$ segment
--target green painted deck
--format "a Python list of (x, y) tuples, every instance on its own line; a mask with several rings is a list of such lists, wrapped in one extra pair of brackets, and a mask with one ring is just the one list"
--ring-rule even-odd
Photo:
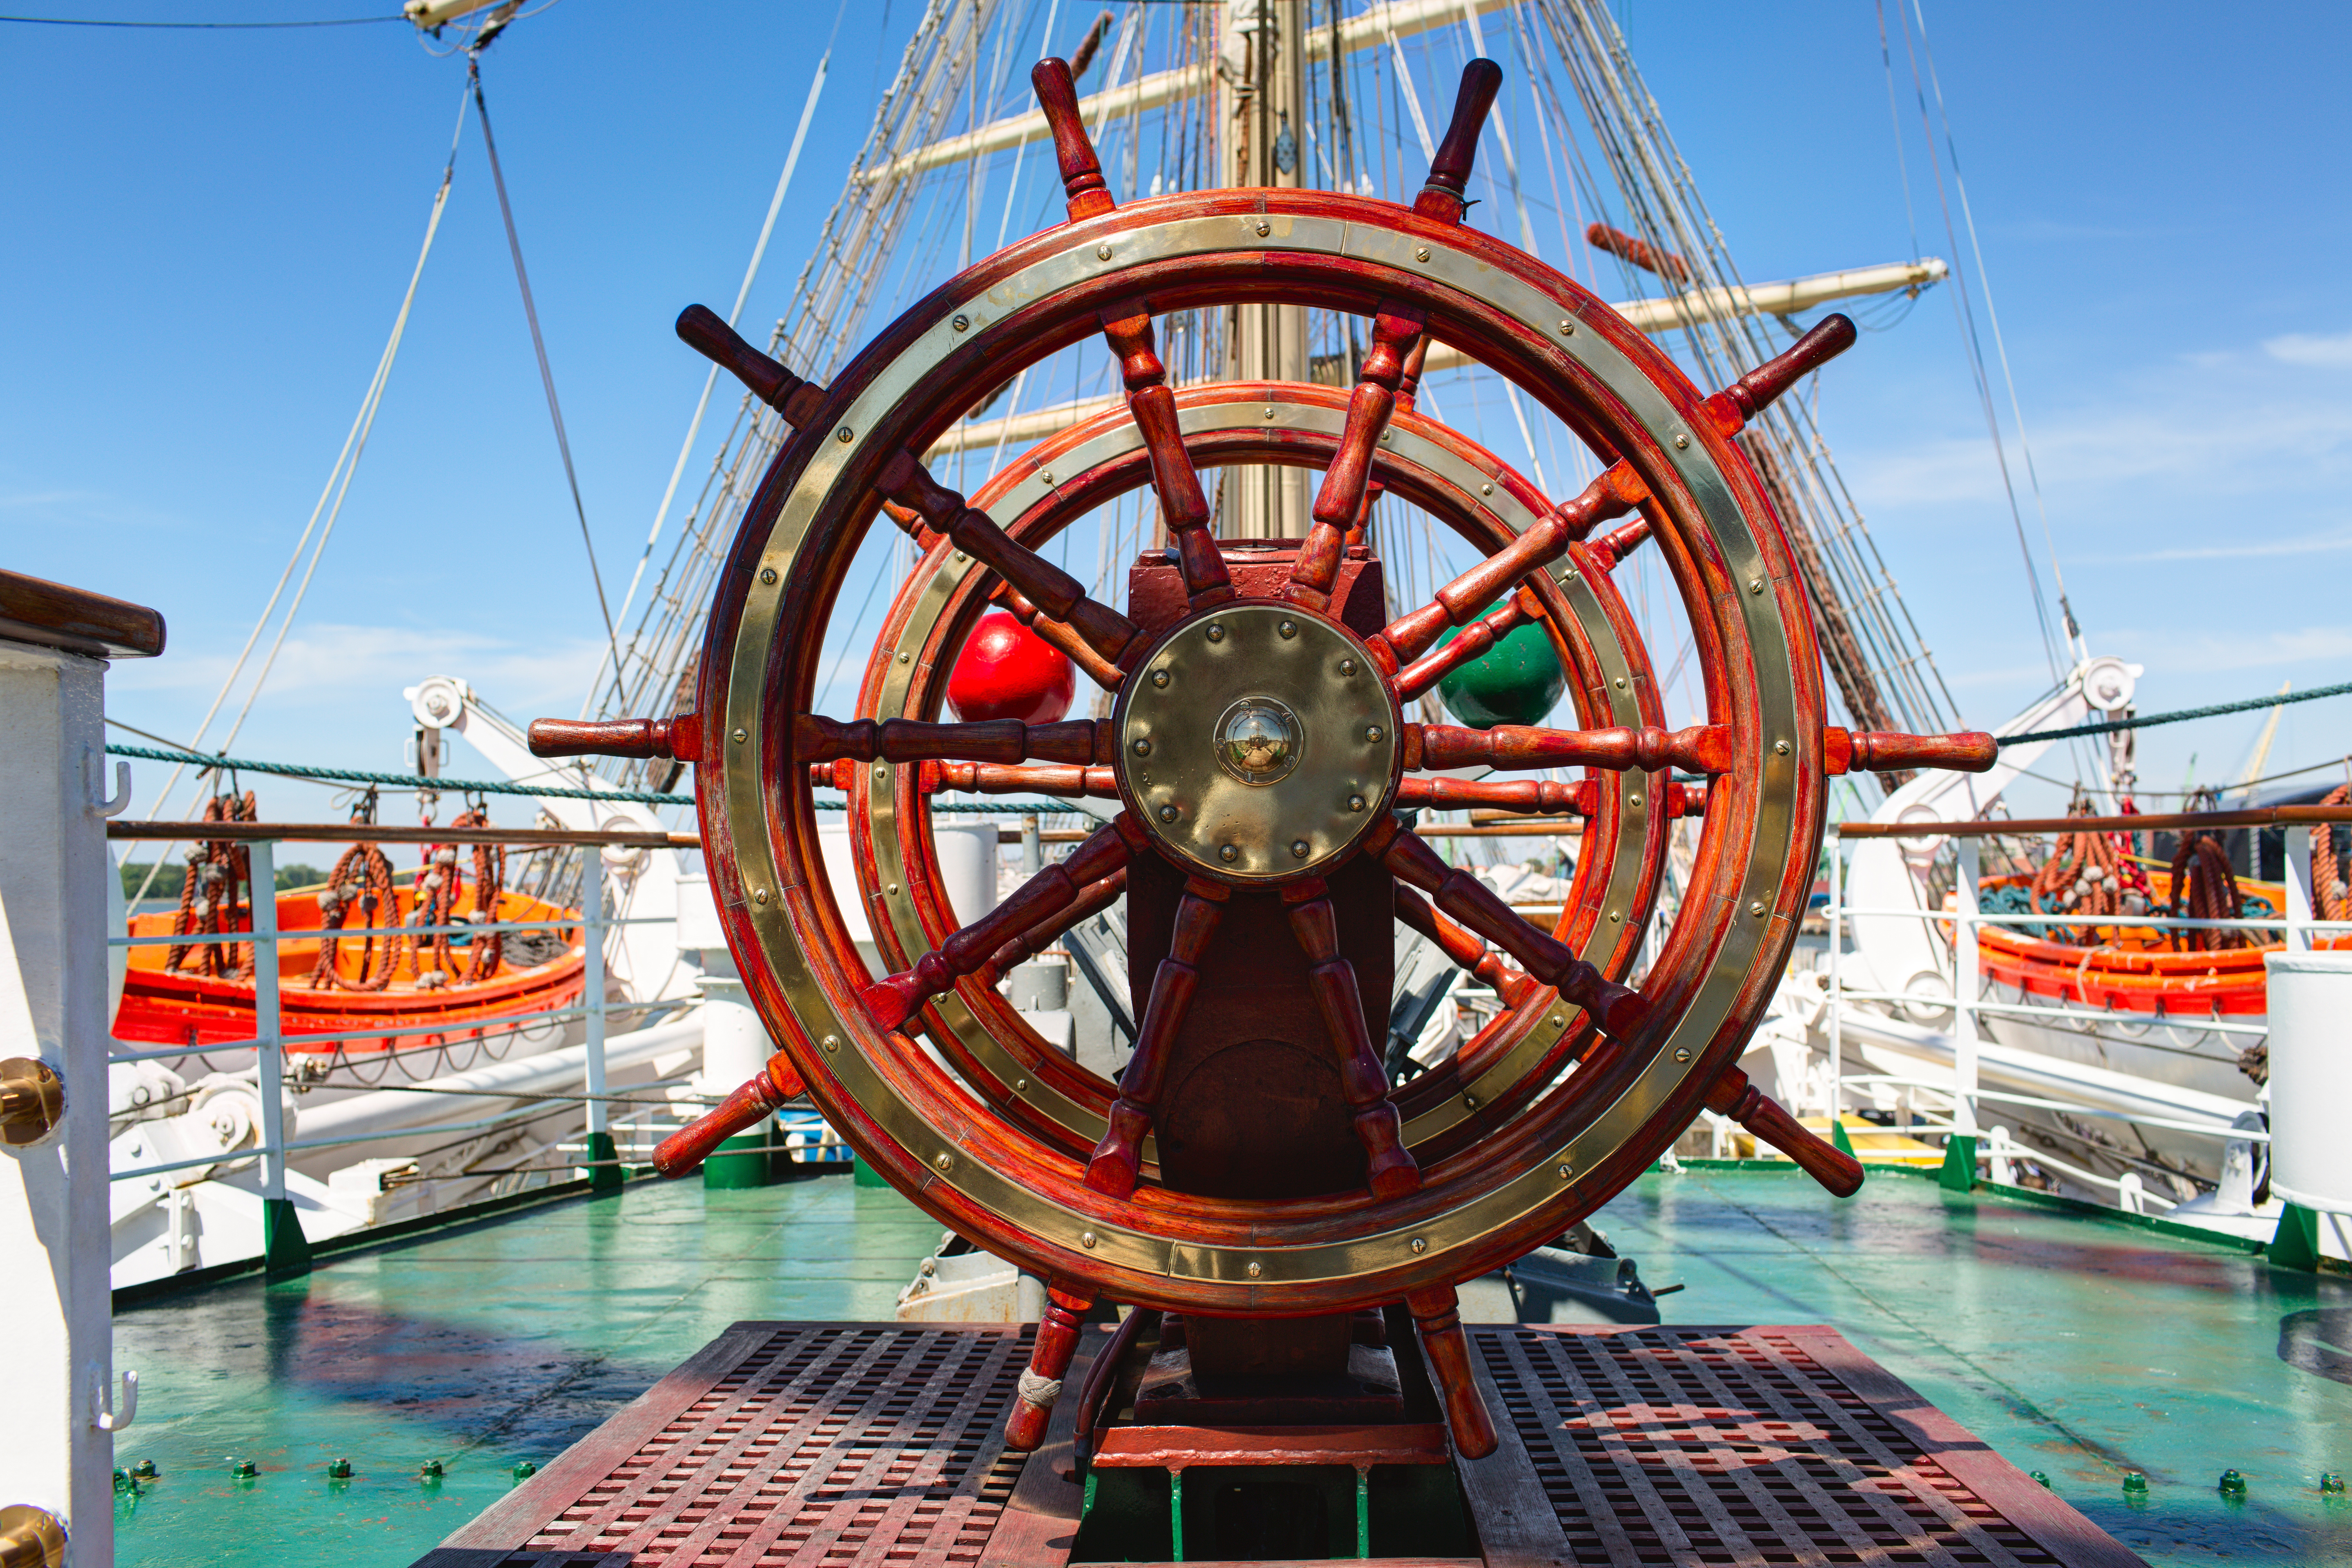
[[(604, 1202), (574, 1201), (331, 1262), (302, 1281), (224, 1285), (129, 1311), (117, 1321), (117, 1364), (142, 1372), (140, 1418), (117, 1447), (120, 1465), (152, 1458), (163, 1474), (135, 1500), (117, 1499), (124, 1568), (401, 1568), (506, 1491), (518, 1461), (546, 1462), (736, 1320), (882, 1318), (940, 1230), (895, 1194), (828, 1174), (762, 1190), (708, 1191), (698, 1184), (642, 1184)], [(1859, 1198), (1841, 1204), (1785, 1170), (1647, 1174), (1596, 1220), (1653, 1285), (1685, 1284), (1662, 1302), (1670, 1322), (1827, 1322), (2156, 1563), (2352, 1563), (2352, 1501), (2317, 1490), (2321, 1472), (2352, 1470), (2352, 1281), (2280, 1271), (2243, 1254), (2088, 1219), (1944, 1194), (1930, 1181), (1876, 1174)], [(2242, 1502), (2221, 1497), (2217, 1478), (2233, 1467), (2248, 1479)], [(2126, 1469), (2149, 1477), (2144, 1500), (2126, 1500)], [(256, 1479), (232, 1479), (232, 1458), (256, 1461)], [(352, 1480), (327, 1479), (335, 1458), (352, 1460)], [(417, 1472), (436, 1458), (445, 1474), (429, 1484)]]

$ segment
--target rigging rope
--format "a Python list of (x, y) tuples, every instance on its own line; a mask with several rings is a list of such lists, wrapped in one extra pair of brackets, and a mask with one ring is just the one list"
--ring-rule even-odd
[[(232, 744), (269, 673), (293, 619), (299, 610), (337, 521), (368, 437), (404, 331), (449, 195), (464, 122), (465, 97), (462, 93), (449, 152), (431, 209), (426, 233), (394, 326), (352, 428), (311, 514), (267, 605), (193, 737), (192, 747), (202, 743), (205, 731), (236, 685), (255, 644), (272, 616), (325, 510), (325, 525), (263, 665), (221, 749)], [(151, 816), (161, 810), (186, 769), (176, 768), (148, 809)], [(160, 858), (134, 896), (132, 901), (144, 897), (161, 864)]]
[(551, 367), (489, 121), (478, 72), (478, 46), (468, 54), (467, 84), (480, 120), (488, 158), (553, 426), (581, 532), (613, 659), (615, 694), (620, 696), (619, 653), (614, 621), (601, 578)]

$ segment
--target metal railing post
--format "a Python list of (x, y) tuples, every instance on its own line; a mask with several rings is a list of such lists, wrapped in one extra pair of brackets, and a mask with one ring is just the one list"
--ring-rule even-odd
[(1978, 942), (1979, 843), (1973, 836), (1956, 838), (1956, 905), (1953, 932), (1953, 970), (1955, 1098), (1952, 1137), (1948, 1141), (1942, 1180), (1945, 1186), (1965, 1191), (1973, 1184), (1978, 1125), (1977, 1116), (1979, 972)]
[(600, 1193), (618, 1190), (622, 1183), (616, 1143), (609, 1131), (605, 1051), (608, 1010), (604, 944), (607, 925), (604, 916), (604, 868), (602, 846), (591, 845), (583, 848), (583, 908), (584, 953), (583, 998), (585, 1016), (586, 1148), (592, 1190)]
[(1828, 977), (1828, 1032), (1832, 1083), (1830, 1114), (1834, 1123), (1842, 1115), (1843, 1093), (1842, 1013), (1843, 879), (1842, 842), (1833, 828), (1830, 839), (1828, 923), (1829, 929)]
[(2288, 952), (2304, 952), (2311, 949), (2310, 925), (2315, 917), (2313, 903), (2313, 834), (2310, 826), (2290, 825), (2284, 832), (2284, 946)]
[(275, 841), (254, 840), (248, 847), (249, 934), (254, 968), (256, 1069), (259, 1101), (264, 1259), (267, 1271), (272, 1275), (306, 1273), (310, 1266), (310, 1247), (287, 1189), (284, 1070), (278, 929), (276, 903)]

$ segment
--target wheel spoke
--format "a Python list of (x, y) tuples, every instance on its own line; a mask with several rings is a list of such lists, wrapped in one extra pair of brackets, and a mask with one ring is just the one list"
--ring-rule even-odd
[(1085, 126), (1069, 63), (1059, 58), (1047, 58), (1033, 68), (1032, 81), (1055, 143), (1058, 170), (1065, 187), (1067, 216), (1073, 222), (1114, 210), (1115, 203), (1101, 174), (1098, 159)]
[(1442, 1393), (1455, 1448), (1463, 1457), (1475, 1460), (1496, 1451), (1499, 1440), (1474, 1373), (1470, 1350), (1461, 1323), (1457, 1292), (1453, 1285), (1437, 1285), (1406, 1294), (1405, 1302), (1412, 1315)]
[(1045, 868), (991, 911), (951, 935), (937, 951), (924, 954), (910, 970), (888, 976), (863, 989), (860, 999), (877, 1026), (887, 1030), (899, 1028), (925, 1002), (950, 990), (957, 981), (978, 972), (1002, 947), (1074, 904), (1086, 888), (1121, 868), (1149, 842), (1139, 826), (1125, 814), (1087, 838), (1067, 859)]
[(1446, 222), (1461, 222), (1466, 206), (1464, 192), (1473, 169), (1478, 139), (1502, 80), (1501, 68), (1490, 59), (1474, 58), (1465, 66), (1448, 130), (1433, 156), (1429, 178), (1414, 201), (1415, 212)]
[[(1563, 784), (1551, 781), (1471, 781), (1444, 777), (1409, 777), (1402, 781), (1395, 797), (1397, 806), (1431, 809), (1476, 809), (1528, 815), (1565, 815), (1590, 817), (1598, 810), (1599, 784), (1591, 779)], [(1665, 814), (1672, 817), (1704, 816), (1706, 797), (1706, 786), (1670, 781), (1663, 789)]]
[(965, 723), (936, 723), (899, 719), (841, 721), (813, 714), (799, 714), (793, 719), (793, 755), (802, 762), (820, 763), (844, 759), (866, 763), (961, 762), (1009, 764), (1035, 761), (1085, 765), (1110, 761), (1099, 749), (1110, 743), (1110, 730), (1091, 721), (1069, 721), (1045, 725), (1028, 725), (1015, 720)]
[(1518, 960), (1527, 973), (1591, 1015), (1602, 1034), (1621, 1041), (1647, 1020), (1650, 1005), (1638, 993), (1607, 979), (1563, 943), (1523, 920), (1490, 889), (1469, 873), (1448, 866), (1429, 845), (1406, 830), (1391, 816), (1367, 836), (1366, 846), (1400, 879), (1431, 895), (1437, 909)]
[(1407, 358), (1422, 339), (1425, 317), (1421, 312), (1383, 304), (1374, 320), (1372, 343), (1365, 357), (1339, 440), (1314, 503), (1311, 526), (1300, 548), (1285, 595), (1301, 606), (1318, 611), (1327, 608), (1344, 553), (1347, 533), (1360, 522), (1374, 453), (1393, 412)]
[(1009, 583), (1004, 583), (992, 596), (994, 601), (1045, 641), (1060, 650), (1103, 689), (1116, 691), (1124, 677), (1117, 666), (1098, 654), (1072, 626), (1045, 615)]
[(825, 391), (790, 372), (787, 368), (741, 338), (726, 321), (706, 307), (697, 304), (685, 308), (674, 327), (680, 340), (738, 378), (754, 396), (776, 410), (797, 430), (821, 408)]
[(1339, 950), (1337, 916), (1326, 884), (1318, 879), (1286, 887), (1282, 894), (1294, 935), (1309, 960), (1308, 984), (1338, 1058), (1343, 1094), (1349, 1106), (1354, 1130), (1369, 1159), (1369, 1186), (1376, 1199), (1402, 1198), (1420, 1190), (1423, 1182), (1417, 1163), (1402, 1143), (1398, 1110), (1387, 1099), (1387, 1074), (1365, 1021), (1360, 993), (1354, 969)]
[(921, 781), (922, 794), (929, 795), (946, 789), (992, 795), (1042, 794), (1065, 798), (1118, 799), (1119, 795), (1115, 771), (1108, 766), (1046, 765), (1009, 766), (947, 761), (926, 765)]
[(1925, 768), (1976, 773), (1988, 772), (1998, 761), (1998, 742), (1991, 734), (1980, 731), (1927, 736), (1893, 732), (1851, 731), (1830, 726), (1823, 730), (1823, 768), (1828, 774)]
[(1403, 765), (1407, 770), (1440, 771), (1479, 765), (1507, 771), (1577, 765), (1650, 772), (1671, 766), (1710, 774), (1727, 772), (1733, 764), (1735, 734), (1729, 726), (1702, 725), (1674, 731), (1652, 727), (1566, 731), (1530, 726), (1499, 725), (1482, 731), (1453, 726), (1406, 724), (1403, 738)]
[(1118, 358), (1129, 408), (1145, 444), (1153, 486), (1171, 542), (1175, 546), (1191, 607), (1198, 610), (1233, 598), (1229, 574), (1212, 530), (1210, 508), (1190, 454), (1184, 445), (1172, 391), (1167, 386), (1165, 367), (1156, 351), (1153, 323), (1148, 310), (1138, 310), (1129, 314), (1103, 317), (1105, 337)]
[(983, 982), (992, 985), (1013, 968), (1050, 948), (1079, 922), (1113, 904), (1126, 892), (1127, 870), (1123, 868), (1086, 886), (1073, 903), (997, 949), (981, 973)]
[(1108, 1127), (1089, 1161), (1085, 1178), (1087, 1186), (1117, 1198), (1131, 1195), (1139, 1179), (1140, 1145), (1150, 1128), (1176, 1039), (1199, 984), (1199, 965), (1222, 920), (1229, 890), (1202, 878), (1189, 880), (1176, 913), (1170, 953), (1158, 966), (1131, 1057), (1119, 1079), (1119, 1094), (1108, 1115)]
[(1465, 626), (1531, 573), (1555, 561), (1600, 523), (1622, 516), (1648, 497), (1647, 488), (1622, 459), (1570, 500), (1545, 515), (1507, 545), (1440, 588), (1431, 603), (1395, 620), (1371, 640), (1377, 658), (1384, 653), (1401, 668), (1419, 658), (1448, 627)]
[(939, 483), (914, 454), (902, 448), (885, 463), (876, 483), (884, 495), (921, 518), (931, 530), (999, 574), (1043, 613), (1065, 623), (1108, 661), (1116, 665), (1131, 646), (1140, 647), (1141, 633), (1128, 618), (1087, 597), (1076, 580), (1010, 538), (987, 514), (969, 506), (962, 495)]
[(1529, 975), (1509, 966), (1475, 934), (1440, 913), (1421, 893), (1400, 882), (1396, 889), (1396, 914), (1405, 924), (1435, 943), (1452, 962), (1496, 992), (1507, 1006), (1516, 1007), (1538, 984)]
[(1409, 702), (1426, 692), (1454, 669), (1487, 653), (1507, 633), (1541, 616), (1540, 605), (1532, 590), (1522, 584), (1503, 605), (1466, 626), (1458, 636), (1433, 649), (1399, 672), (1396, 682), (1399, 702)]
[(1754, 1088), (1742, 1069), (1730, 1064), (1715, 1081), (1706, 1100), (1709, 1110), (1735, 1121), (1782, 1152), (1836, 1196), (1850, 1196), (1864, 1184), (1864, 1171), (1857, 1160), (1801, 1126), (1783, 1107)]
[(1033, 1451), (1042, 1444), (1080, 1337), (1082, 1319), (1093, 1303), (1092, 1292), (1079, 1293), (1066, 1288), (1071, 1281), (1050, 1284), (1028, 1368), (1020, 1374), (1014, 1408), (1007, 1415), (1004, 1432), (1005, 1448), (1018, 1452)]
[(654, 1153), (654, 1168), (665, 1177), (681, 1176), (694, 1170), (727, 1139), (758, 1124), (780, 1108), (805, 1093), (805, 1086), (798, 1070), (782, 1052), (772, 1055), (761, 1073), (739, 1087), (721, 1104), (662, 1142)]

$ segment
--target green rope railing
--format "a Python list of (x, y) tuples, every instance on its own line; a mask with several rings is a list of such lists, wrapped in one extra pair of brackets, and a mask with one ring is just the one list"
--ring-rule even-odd
[(2053, 741), (2099, 735), (2198, 719), (2209, 718), (2352, 693), (2352, 681), (2300, 692), (2294, 692), (2176, 711), (1999, 737), (1996, 743), (2001, 748), (2031, 742)]
[[(418, 775), (314, 767), (109, 743), (108, 754), (152, 761), (189, 764), (206, 771), (247, 772), (319, 782), (371, 784), (406, 789), (429, 788), (446, 792), (593, 800), (665, 805), (693, 805), (697, 801), (692, 795), (615, 790), (596, 791), (495, 781), (425, 778)], [(929, 808), (936, 812), (1022, 815), (1072, 812), (1066, 803), (1048, 800), (994, 803), (933, 802)], [(817, 801), (819, 810), (845, 810), (844, 802)]]

